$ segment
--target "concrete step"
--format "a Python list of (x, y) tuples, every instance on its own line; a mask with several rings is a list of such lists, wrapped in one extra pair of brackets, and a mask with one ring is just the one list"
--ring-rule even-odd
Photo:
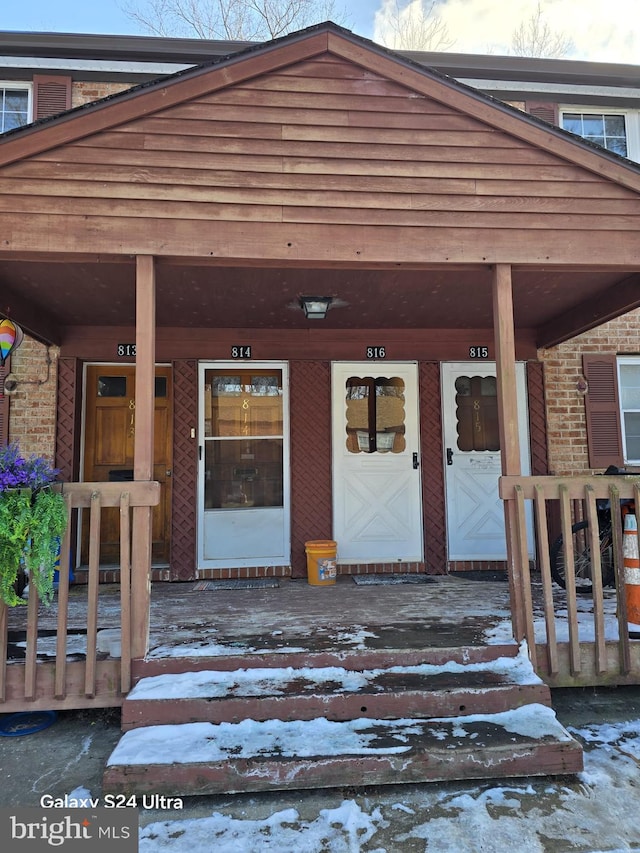
[(207, 795), (223, 793), (425, 782), (461, 779), (477, 779), (577, 773), (583, 769), (581, 747), (558, 722), (552, 709), (536, 703), (496, 714), (463, 715), (453, 718), (358, 719), (336, 722), (323, 718), (301, 721), (272, 720), (214, 724), (207, 722), (142, 727), (126, 732), (108, 760), (103, 780), (104, 792), (135, 794), (153, 793), (169, 796)]
[(402, 717), (456, 716), (461, 714), (492, 713), (516, 708), (528, 703), (550, 704), (550, 690), (534, 673), (527, 658), (501, 657), (489, 661), (467, 662), (448, 661), (443, 664), (425, 663), (357, 671), (342, 667), (258, 668), (229, 671), (209, 670), (153, 676), (141, 679), (129, 694), (122, 706), (122, 728), (126, 731), (139, 726), (174, 724), (192, 722), (236, 722), (248, 718), (254, 720), (309, 720), (320, 717), (336, 721), (360, 718), (387, 719)]
[(515, 643), (506, 644), (448, 647), (395, 646), (387, 643), (387, 637), (380, 640), (380, 648), (350, 648), (343, 645), (338, 648), (313, 649), (292, 647), (288, 644), (274, 644), (273, 648), (264, 649), (256, 637), (249, 637), (240, 652), (235, 646), (221, 647), (219, 652), (212, 656), (199, 653), (180, 655), (178, 650), (169, 656), (153, 657), (132, 662), (132, 673), (134, 680), (157, 675), (196, 672), (204, 670), (231, 671), (240, 669), (326, 667), (338, 666), (350, 670), (358, 670), (427, 663), (444, 667), (448, 662), (467, 663), (489, 662), (499, 657), (518, 657), (521, 651)]

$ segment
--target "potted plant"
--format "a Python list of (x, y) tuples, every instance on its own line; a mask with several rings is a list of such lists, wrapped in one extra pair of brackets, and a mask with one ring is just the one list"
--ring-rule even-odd
[(33, 455), (29, 457), (22, 456), (16, 443), (0, 448), (0, 599), (10, 606), (24, 604), (24, 599), (17, 594), (17, 584), (22, 570), (26, 572), (31, 587), (36, 589), (43, 603), (50, 604), (54, 594), (54, 574), (59, 555), (60, 541), (66, 528), (67, 520), (66, 506), (60, 489), (54, 486), (59, 472), (45, 458)]

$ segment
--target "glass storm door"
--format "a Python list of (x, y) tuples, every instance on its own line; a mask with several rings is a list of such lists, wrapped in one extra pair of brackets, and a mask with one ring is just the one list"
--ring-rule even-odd
[(423, 555), (419, 453), (419, 426), (416, 363), (336, 363), (332, 367), (334, 532), (339, 562), (355, 562), (419, 561)]
[(199, 567), (205, 568), (267, 565), (288, 565), (290, 560), (288, 410), (286, 397), (287, 379), (285, 364), (243, 363), (234, 362), (226, 364), (217, 362), (200, 364), (201, 420), (200, 424), (199, 517)]
[[(443, 363), (442, 376), (447, 531), (449, 560), (504, 560), (506, 556), (505, 524), (503, 503), (498, 496), (498, 480), (501, 474), (501, 464), (495, 364), (490, 362)], [(524, 364), (516, 364), (518, 412), (522, 473), (526, 475), (530, 472), (525, 375)], [(528, 514), (529, 542), (532, 542), (530, 513)]]

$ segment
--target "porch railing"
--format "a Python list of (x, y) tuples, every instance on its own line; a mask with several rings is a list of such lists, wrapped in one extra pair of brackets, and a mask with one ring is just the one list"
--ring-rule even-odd
[[(640, 643), (630, 639), (625, 592), (621, 499), (632, 499), (640, 509), (640, 476), (595, 476), (573, 477), (540, 477), (506, 476), (500, 479), (500, 496), (506, 503), (510, 532), (511, 593), (514, 604), (514, 627), (517, 640), (527, 639), (534, 668), (550, 683), (555, 686), (640, 683)], [(608, 499), (611, 505), (615, 591), (603, 589), (596, 500)], [(586, 598), (576, 590), (572, 525), (581, 520), (588, 521), (585, 544), (590, 550), (592, 569), (591, 591)], [(555, 521), (563, 538), (566, 589), (562, 590), (551, 578), (549, 519)], [(531, 502), (536, 543), (527, 542), (527, 502)], [(535, 552), (535, 574), (531, 575), (529, 557), (532, 547)]]
[[(132, 625), (131, 605), (132, 553), (132, 519), (134, 507), (152, 507), (159, 501), (159, 483), (139, 481), (123, 483), (72, 483), (62, 485), (68, 512), (67, 530), (61, 544), (58, 593), (50, 611), (41, 607), (36, 590), (30, 590), (26, 607), (10, 608), (0, 602), (0, 712), (27, 710), (118, 706), (131, 687), (131, 647)], [(103, 511), (108, 508), (119, 509), (119, 543), (120, 611), (115, 630), (120, 632), (120, 658), (98, 653), (100, 540)], [(70, 645), (70, 629), (79, 628), (70, 624), (70, 603), (69, 572), (72, 537), (77, 532), (82, 512), (82, 524), (89, 524), (87, 584), (73, 586), (74, 597), (81, 591), (84, 596), (81, 610), (86, 632), (86, 649), (80, 655)], [(43, 641), (41, 624), (49, 625), (55, 620), (54, 634), (55, 650), (44, 657), (38, 653), (38, 643)], [(10, 632), (15, 645), (16, 626), (21, 626), (25, 638), (19, 643), (24, 649), (24, 657), (17, 660), (15, 654), (10, 655)]]

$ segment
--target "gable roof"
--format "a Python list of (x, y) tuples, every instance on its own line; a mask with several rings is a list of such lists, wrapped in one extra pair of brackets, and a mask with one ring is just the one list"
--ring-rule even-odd
[[(133, 256), (146, 254), (158, 257), (158, 324), (247, 326), (245, 307), (254, 306), (253, 324), (294, 329), (300, 318), (285, 309), (305, 287), (324, 284), (328, 268), (333, 288), (353, 309), (333, 313), (325, 326), (363, 327), (468, 328), (492, 326), (489, 264), (509, 263), (514, 269), (516, 323), (546, 344), (640, 305), (636, 278), (640, 221), (640, 170), (470, 88), (327, 23), (149, 84), (6, 136), (0, 143), (0, 266), (4, 301), (72, 325), (122, 325), (132, 313)], [(376, 311), (367, 308), (372, 293), (377, 297)]]
[[(127, 90), (16, 129), (0, 135), (0, 166), (65, 143), (74, 141), (98, 130), (106, 130), (132, 118), (152, 114), (167, 107), (294, 63), (306, 60), (325, 52), (354, 61), (401, 84), (435, 98), (440, 97), (471, 115), (547, 150), (578, 161), (580, 165), (640, 190), (640, 165), (535, 117), (415, 60), (370, 41), (331, 22), (325, 22), (265, 43), (253, 44), (239, 50), (235, 42), (233, 52), (156, 80), (139, 84)], [(631, 177), (625, 177), (615, 166), (630, 169)], [(614, 170), (609, 169), (608, 163), (614, 164)]]

